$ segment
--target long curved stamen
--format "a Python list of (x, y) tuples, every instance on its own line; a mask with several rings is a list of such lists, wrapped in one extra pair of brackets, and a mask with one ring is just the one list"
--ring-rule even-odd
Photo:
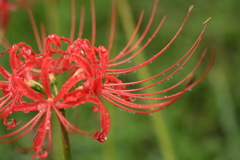
[(81, 40), (82, 37), (84, 25), (85, 10), (85, 7), (83, 6), (81, 7), (80, 16), (79, 25), (78, 38), (80, 38)]
[[(192, 71), (186, 77), (176, 84), (168, 88), (157, 92), (145, 94), (139, 94), (127, 93), (130, 92), (137, 91), (145, 89), (146, 88), (141, 88), (129, 90), (122, 90), (121, 92), (110, 88), (105, 88), (105, 90), (104, 91), (115, 94), (118, 94), (134, 98), (134, 99), (136, 98), (150, 100), (159, 100), (163, 99), (172, 98), (176, 96), (179, 96), (177, 95), (183, 91), (167, 96), (162, 97), (158, 97), (150, 98), (152, 97), (147, 97), (145, 96), (150, 96), (159, 94), (164, 93), (173, 89), (177, 87), (189, 79), (190, 76), (194, 73), (201, 63), (205, 54), (206, 54), (207, 50), (206, 49), (198, 62)], [(207, 73), (210, 69), (213, 63), (215, 57), (215, 53), (213, 53), (213, 56), (209, 65), (207, 69), (204, 73), (199, 79), (202, 79)], [(200, 82), (200, 80), (196, 80), (199, 82)], [(192, 86), (193, 88), (193, 85), (189, 85)], [(189, 86), (188, 88), (190, 89)]]
[(111, 63), (123, 57), (124, 55), (124, 53), (127, 49), (132, 43), (137, 34), (141, 24), (143, 18), (144, 12), (145, 11), (142, 11), (139, 17), (138, 22), (132, 35), (130, 39), (126, 45), (123, 49), (116, 57), (109, 61), (109, 63)]
[(192, 46), (186, 53), (183, 57), (182, 57), (176, 62), (171, 66), (162, 72), (156, 75), (146, 79), (138, 81), (125, 83), (117, 84), (105, 84), (105, 86), (111, 86), (128, 85), (132, 85), (141, 83), (151, 80), (164, 74), (170, 70), (174, 67), (178, 66), (180, 62), (182, 62), (189, 54), (189, 57), (184, 61), (182, 65), (181, 65), (172, 73), (168, 76), (162, 80), (156, 83), (155, 85), (160, 83), (164, 81), (175, 74), (178, 71), (187, 63), (196, 51), (199, 45), (204, 32), (202, 30), (202, 32), (199, 36), (198, 38)]
[[(117, 84), (105, 84), (106, 88), (108, 86), (113, 86), (128, 85), (132, 85), (137, 84), (151, 80), (162, 75), (170, 70), (174, 67), (178, 65), (182, 60), (184, 60), (187, 55), (194, 49), (194, 50), (183, 64), (175, 71), (167, 77), (164, 79), (156, 83), (155, 84), (155, 85), (159, 84), (170, 77), (174, 75), (174, 73), (175, 73), (184, 66), (187, 62), (192, 56), (195, 52), (199, 45), (202, 37), (204, 33), (205, 28), (206, 30), (206, 25), (205, 25), (201, 33), (195, 42), (192, 46), (187, 52), (187, 53), (171, 66), (162, 72), (158, 74), (147, 79), (142, 80), (138, 81), (125, 83)], [(124, 73), (126, 72), (120, 72), (120, 74)], [(107, 73), (110, 74), (112, 73)], [(153, 84), (152, 86), (154, 86)]]
[[(114, 104), (119, 107), (131, 111), (138, 113), (148, 113), (155, 112), (161, 110), (165, 108), (177, 100), (177, 99), (186, 91), (182, 92), (175, 97), (169, 100), (160, 103), (147, 105), (148, 104), (141, 104), (129, 102), (122, 99), (111, 94), (107, 93), (106, 93), (102, 96), (108, 101), (113, 104)], [(130, 109), (122, 106), (123, 104), (124, 105), (131, 108), (140, 109), (150, 109), (150, 111), (142, 111)], [(122, 105), (120, 105), (121, 103)]]
[(91, 133), (85, 132), (79, 129), (74, 126), (67, 120), (66, 119), (58, 110), (54, 105), (53, 107), (54, 109), (59, 118), (59, 119), (66, 129), (67, 130), (70, 132), (74, 132), (71, 130), (75, 130), (74, 131), (84, 135), (88, 135), (86, 136), (91, 135), (95, 134), (93, 133)]
[(142, 41), (148, 32), (151, 26), (156, 13), (157, 8), (158, 0), (155, 0), (153, 7), (152, 12), (147, 25), (144, 31), (141, 36), (138, 40), (129, 50), (125, 52), (126, 51), (122, 52), (119, 53), (122, 53), (120, 57), (120, 58), (127, 55), (133, 51), (138, 45), (139, 47), (139, 45)]
[[(201, 75), (199, 79), (198, 79), (194, 82), (186, 86), (183, 90), (179, 92), (168, 96), (160, 97), (153, 97), (155, 98), (146, 97), (144, 96), (149, 96), (155, 95), (158, 94), (163, 93), (172, 89), (178, 86), (184, 82), (184, 81), (188, 80), (195, 71), (195, 69), (191, 71), (189, 75), (187, 76), (181, 81), (175, 85), (167, 89), (161, 91), (148, 94), (141, 94), (123, 93), (125, 92), (120, 93), (119, 91), (113, 92), (112, 93), (117, 94), (118, 94), (131, 97), (135, 99), (138, 98), (138, 99), (155, 100), (160, 100), (172, 98), (177, 97), (190, 89), (199, 83), (207, 74), (211, 68), (214, 62), (215, 57), (216, 55), (216, 51), (214, 51), (213, 55), (209, 64), (207, 68), (203, 74)], [(110, 92), (110, 89), (107, 89), (103, 91), (104, 93), (102, 94), (106, 96), (104, 98), (108, 100), (110, 97), (114, 99), (120, 97), (113, 96), (115, 95), (109, 96), (108, 91), (110, 94), (112, 90)], [(202, 59), (201, 57), (202, 60), (205, 54), (206, 54), (207, 50), (205, 50), (202, 55)], [(202, 61), (199, 61), (195, 68), (199, 68), (198, 67), (201, 62)], [(141, 97), (139, 96), (143, 96), (145, 97)], [(139, 105), (141, 105), (140, 103)]]
[(91, 5), (91, 9), (92, 21), (92, 36), (91, 45), (94, 46), (95, 45), (96, 35), (96, 16), (95, 9), (94, 0), (90, 0)]
[(1, 44), (2, 44), (5, 49), (7, 49), (11, 48), (11, 44), (10, 43), (6, 37), (3, 37), (2, 40)]
[(76, 7), (75, 0), (71, 0), (71, 25), (70, 36), (70, 40), (73, 41), (74, 39), (75, 28), (76, 22), (76, 10), (75, 5)]
[(21, 134), (16, 137), (12, 138), (12, 139), (0, 141), (0, 143), (7, 143), (15, 141), (19, 139), (25, 135), (30, 131), (31, 131), (36, 124), (37, 124), (41, 117), (44, 113), (45, 112), (41, 112), (39, 113), (32, 119), (26, 124), (17, 130), (8, 134), (1, 136), (0, 135), (0, 139), (2, 139), (10, 137), (20, 132), (26, 128), (30, 125), (30, 127), (25, 131)]
[[(33, 139), (33, 143), (35, 152), (34, 156), (31, 158), (34, 160), (38, 155), (41, 159), (42, 156), (42, 158), (46, 158), (48, 154), (43, 148), (45, 138), (47, 133), (48, 133), (51, 121), (50, 122), (51, 114), (51, 102), (48, 102), (46, 105), (46, 111), (44, 119), (41, 121), (38, 127), (37, 134), (35, 138)], [(41, 151), (43, 151), (45, 152), (40, 154)], [(50, 145), (51, 145), (51, 143), (53, 142), (49, 141)], [(50, 134), (49, 136), (51, 136)]]
[(108, 50), (109, 54), (111, 51), (112, 45), (113, 43), (115, 30), (116, 20), (116, 2), (114, 1), (113, 0), (112, 5), (111, 16), (112, 14), (111, 19), (111, 24), (109, 37)]
[[(179, 95), (179, 96), (165, 102), (160, 103), (153, 105), (145, 105), (133, 103), (122, 100), (122, 99), (106, 93), (106, 95), (104, 95), (104, 98), (109, 102), (121, 108), (132, 112), (139, 113), (150, 113), (155, 112), (161, 110), (165, 108), (177, 100), (183, 93)], [(136, 109), (148, 109), (147, 111), (143, 111), (135, 110)], [(124, 105), (128, 107), (121, 106)], [(135, 109), (130, 109), (130, 108), (134, 108)], [(136, 105), (131, 105), (134, 104)]]
[(164, 16), (160, 22), (157, 28), (145, 44), (140, 48), (139, 49), (138, 51), (131, 56), (120, 62), (114, 64), (110, 64), (109, 67), (116, 66), (120, 65), (121, 64), (125, 63), (129, 61), (135, 57), (143, 51), (153, 39), (159, 31), (163, 24), (166, 18), (166, 16)]
[[(12, 99), (12, 97), (10, 93), (8, 93), (8, 94), (0, 98), (0, 112), (2, 112), (3, 111), (5, 107), (2, 106)], [(7, 106), (6, 105), (6, 107), (7, 107)]]
[[(0, 73), (5, 79), (9, 79), (11, 75), (9, 72), (0, 65)], [(0, 54), (0, 58), (1, 56), (3, 54)], [(7, 50), (6, 52), (8, 52)], [(4, 51), (3, 53), (5, 53)]]
[[(127, 73), (141, 68), (146, 65), (150, 63), (166, 51), (175, 40), (178, 36), (182, 30), (186, 23), (189, 16), (191, 12), (193, 7), (191, 6), (189, 9), (189, 10), (182, 24), (177, 32), (167, 45), (160, 51), (154, 56), (146, 61), (136, 66), (124, 69), (118, 69), (117, 71), (125, 71), (125, 73)], [(113, 70), (109, 69), (106, 71), (112, 72), (110, 71), (115, 71), (117, 70)], [(110, 64), (109, 66), (111, 66)]]
[[(40, 23), (41, 36), (42, 40), (42, 44), (44, 44), (44, 40), (45, 40), (47, 36), (46, 35), (46, 31), (45, 26), (43, 22)], [(45, 46), (43, 46), (43, 50), (45, 50)], [(42, 53), (41, 51), (40, 53)]]
[[(194, 54), (196, 50), (196, 46), (198, 46), (200, 42), (201, 41), (197, 40), (194, 45), (190, 48), (188, 52), (176, 62), (171, 66), (165, 70), (158, 74), (146, 79), (132, 82), (128, 82), (119, 84), (105, 84), (106, 87), (116, 86), (127, 85), (133, 85), (141, 83), (148, 81), (149, 81), (158, 77), (165, 74), (165, 73), (169, 71), (180, 64), (187, 56), (189, 56), (183, 63), (183, 64), (178, 67), (171, 75), (166, 78), (164, 78), (164, 80), (162, 80), (156, 83), (156, 84), (160, 84), (163, 81), (164, 81), (173, 75), (183, 67), (193, 55)], [(193, 49), (195, 50), (193, 51), (192, 51)], [(193, 48), (195, 47), (195, 49)], [(191, 50), (192, 52), (191, 54)]]
[(40, 36), (35, 22), (33, 14), (31, 10), (31, 9), (26, 10), (28, 11), (28, 13), (30, 20), (33, 30), (35, 37), (38, 47), (40, 53), (43, 53), (43, 46), (41, 42)]

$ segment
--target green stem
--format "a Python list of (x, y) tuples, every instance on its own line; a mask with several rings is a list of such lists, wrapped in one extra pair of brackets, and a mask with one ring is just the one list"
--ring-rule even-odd
[[(69, 140), (68, 133), (66, 130), (66, 129), (59, 119), (58, 120), (60, 127), (61, 137), (62, 143), (63, 159), (64, 160), (71, 160), (72, 158), (71, 153)], [(58, 93), (56, 80), (55, 82), (54, 80), (52, 84), (54, 84), (53, 87), (56, 94), (57, 95)], [(65, 117), (65, 113), (66, 114), (64, 109), (60, 109), (61, 114)], [(55, 149), (55, 154), (59, 153), (56, 150)]]
[[(176, 158), (174, 150), (172, 145), (170, 136), (169, 135), (167, 124), (162, 113), (163, 112), (158, 112), (151, 116), (150, 116), (152, 121), (155, 132), (157, 136), (159, 148), (160, 148), (160, 151), (163, 155), (164, 159), (169, 160), (175, 160)], [(122, 1), (117, 1), (118, 12), (121, 20), (128, 39), (130, 39), (135, 27), (130, 7), (127, 1), (128, 0), (120, 0)], [(146, 66), (136, 73), (139, 79), (145, 79), (149, 77), (151, 77), (149, 73), (150, 73), (150, 70), (148, 66)], [(145, 59), (143, 51), (142, 53), (138, 55), (138, 59), (132, 62), (137, 65), (140, 61), (144, 63)], [(158, 92), (153, 90), (155, 89), (153, 88), (152, 88), (152, 92)], [(145, 83), (145, 85), (151, 85), (146, 83)], [(147, 90), (143, 90), (144, 93)]]
[[(63, 150), (63, 154), (64, 160), (71, 160), (72, 158), (71, 159), (71, 154), (69, 140), (68, 133), (65, 128), (63, 124), (61, 122), (60, 124), (61, 131), (62, 135), (61, 133), (62, 137), (62, 141), (63, 145), (62, 144)], [(62, 109), (60, 111), (65, 118), (65, 111), (66, 110)]]
[(52, 122), (53, 138), (53, 146), (51, 155), (51, 159), (54, 160), (63, 160), (63, 156), (60, 154), (63, 147), (62, 148), (63, 144), (61, 142), (61, 128), (59, 126), (59, 121), (58, 117), (54, 112), (52, 115)]
[[(56, 160), (61, 160), (59, 159), (67, 160), (71, 160), (72, 158), (71, 153), (69, 140), (68, 133), (56, 114), (53, 114), (53, 121), (54, 141), (55, 142), (54, 145), (52, 158)], [(56, 83), (54, 82), (55, 85), (53, 85), (54, 90), (56, 94), (58, 93)], [(60, 109), (61, 114), (65, 117), (65, 111), (64, 109)], [(62, 154), (59, 154), (62, 149), (63, 155), (63, 159), (60, 155)], [(58, 126), (60, 125), (60, 130), (59, 127), (55, 127)], [(62, 145), (61, 143), (58, 143), (62, 141)], [(61, 133), (61, 136), (60, 135)], [(61, 141), (60, 139), (61, 138)]]
[[(66, 130), (66, 129), (59, 119), (56, 114), (53, 114), (53, 120), (54, 140), (54, 145), (52, 158), (56, 160), (61, 160), (59, 159), (67, 160), (71, 160), (72, 158), (71, 153), (69, 140), (68, 133)], [(65, 111), (64, 109), (60, 109), (61, 114), (65, 117)], [(62, 154), (59, 154), (62, 149), (63, 155), (63, 159), (61, 155)], [(61, 143), (58, 143), (62, 141), (62, 145)], [(58, 127), (60, 124), (60, 128)], [(61, 137), (60, 135), (61, 133)]]

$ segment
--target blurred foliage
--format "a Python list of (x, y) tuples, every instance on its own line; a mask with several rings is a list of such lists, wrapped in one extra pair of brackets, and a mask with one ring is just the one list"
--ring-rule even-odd
[[(153, 75), (163, 70), (168, 67), (188, 50), (194, 42), (201, 31), (202, 24), (207, 18), (212, 17), (197, 53), (179, 75), (171, 79), (169, 83), (174, 83), (179, 81), (182, 74), (187, 74), (198, 60), (205, 47), (209, 47), (209, 53), (200, 67), (198, 71), (200, 75), (204, 70), (209, 62), (213, 48), (217, 48), (217, 55), (214, 66), (206, 78), (191, 91), (185, 94), (176, 102), (168, 108), (162, 111), (171, 139), (177, 159), (184, 160), (227, 160), (225, 159), (233, 160), (240, 159), (240, 133), (239, 129), (240, 119), (238, 115), (240, 112), (240, 100), (239, 102), (240, 88), (239, 83), (240, 75), (237, 70), (240, 66), (240, 46), (239, 33), (240, 23), (239, 19), (240, 12), (239, 7), (240, 1), (236, 0), (184, 0), (161, 0), (158, 6), (157, 13), (150, 31), (152, 33), (160, 21), (164, 14), (168, 16), (162, 28), (151, 44), (144, 51), (145, 57), (148, 58), (155, 54), (164, 47), (177, 31), (181, 24), (187, 12), (190, 5), (194, 5), (193, 11), (183, 31), (171, 47), (159, 58), (150, 65), (151, 71), (148, 71)], [(151, 160), (162, 159), (162, 153), (158, 150), (157, 135), (152, 126), (149, 114), (132, 114), (126, 111), (122, 111), (110, 104), (105, 103), (110, 112), (112, 120), (112, 125), (110, 133), (106, 142), (102, 144), (87, 137), (78, 134), (74, 135), (70, 135), (71, 148), (74, 159), (123, 160), (121, 159), (131, 160), (135, 159), (142, 160)], [(48, 34), (56, 33), (62, 36), (69, 37), (71, 20), (71, 9), (70, 0), (51, 0), (34, 3), (32, 8), (36, 22), (39, 28), (40, 22), (44, 22)], [(11, 12), (11, 18), (7, 30), (6, 36), (11, 44), (25, 42), (33, 47), (37, 51), (37, 47), (28, 15), (24, 8)], [(95, 0), (96, 13), (97, 19), (97, 35), (96, 46), (102, 45), (107, 46), (109, 36), (111, 12), (111, 0), (103, 0), (99, 1)], [(17, 146), (30, 146), (32, 135), (21, 140), (16, 143), (8, 144), (1, 144), (0, 149), (0, 159), (19, 160), (30, 159), (31, 154), (19, 154), (16, 150)], [(154, 0), (142, 0), (140, 1), (128, 0), (134, 17), (134, 23), (136, 24), (141, 11), (145, 11), (143, 22), (139, 32), (141, 34), (147, 23), (153, 7)], [(124, 31), (121, 21), (117, 15), (116, 35), (113, 49), (111, 55), (113, 57), (120, 52), (126, 44), (128, 40)], [(91, 20), (90, 1), (79, 0), (76, 4), (77, 12), (77, 27), (79, 20), (80, 6), (84, 4), (86, 9), (83, 38), (91, 39)], [(83, 127), (93, 127), (91, 123), (96, 123), (90, 112), (81, 111), (80, 116)], [(135, 80), (134, 72), (120, 77), (124, 81), (130, 81)], [(0, 126), (1, 135), (6, 134), (5, 127)], [(1, 65), (7, 65), (3, 58), (0, 60)], [(0, 43), (0, 52), (4, 51), (3, 47)], [(54, 142), (53, 146), (57, 146), (59, 142)], [(132, 64), (130, 63), (122, 67), (127, 67)], [(47, 159), (51, 160), (51, 156)]]

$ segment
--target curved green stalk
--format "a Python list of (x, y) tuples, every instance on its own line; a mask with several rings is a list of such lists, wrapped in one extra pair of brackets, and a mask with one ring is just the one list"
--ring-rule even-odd
[[(64, 160), (70, 160), (72, 159), (71, 155), (70, 146), (69, 140), (68, 133), (62, 123), (60, 123), (60, 124), (62, 139), (63, 147), (62, 145), (63, 151), (63, 156)], [(60, 111), (63, 116), (65, 117), (65, 111), (66, 110), (62, 109)]]

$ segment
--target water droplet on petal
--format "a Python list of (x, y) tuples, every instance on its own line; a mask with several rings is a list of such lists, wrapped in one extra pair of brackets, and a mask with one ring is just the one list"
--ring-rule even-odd
[(40, 113), (45, 107), (45, 103), (39, 103), (37, 106), (37, 109)]
[(132, 102), (136, 100), (136, 98), (134, 97), (130, 97), (130, 99)]
[(136, 113), (134, 112), (128, 111), (129, 113), (134, 115)]

